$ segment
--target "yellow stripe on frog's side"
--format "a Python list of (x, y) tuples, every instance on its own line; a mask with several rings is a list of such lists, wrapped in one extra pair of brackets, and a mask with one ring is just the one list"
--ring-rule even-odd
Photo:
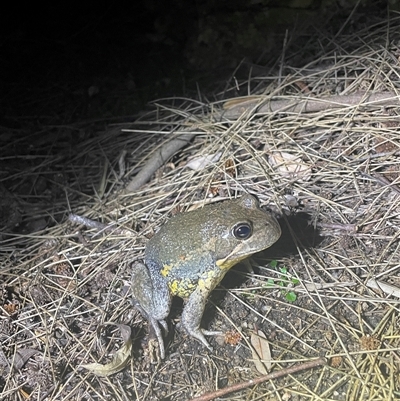
[(170, 282), (168, 284), (170, 290), (172, 295), (182, 297), (180, 298), (185, 298), (189, 297), (192, 292), (196, 289), (196, 283), (194, 283), (190, 280), (178, 279)]
[[(197, 282), (190, 279), (175, 279), (168, 282), (169, 288), (173, 296), (178, 296), (182, 298), (188, 298), (197, 288), (201, 291), (210, 292), (222, 279), (225, 274), (231, 267), (247, 257), (247, 255), (233, 260), (221, 259), (216, 262), (216, 267), (213, 269), (203, 273), (203, 275), (199, 278)], [(165, 264), (160, 273), (166, 278), (168, 275), (175, 266)]]
[(198, 282), (198, 286), (199, 290), (203, 290), (207, 292), (210, 291), (215, 288), (215, 287), (222, 279), (226, 272), (222, 272), (217, 270), (213, 270), (208, 272), (200, 278)]
[(168, 283), (169, 288), (172, 294), (173, 295), (185, 298), (189, 297), (195, 290), (205, 291), (207, 293), (214, 289), (216, 285), (220, 282), (225, 273), (222, 269), (214, 269), (206, 272), (199, 278), (197, 282), (189, 279), (177, 279), (172, 281)]

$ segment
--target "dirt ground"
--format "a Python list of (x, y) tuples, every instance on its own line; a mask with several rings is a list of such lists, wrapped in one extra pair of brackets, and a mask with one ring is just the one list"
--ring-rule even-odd
[[(298, 46), (256, 74), (236, 83), (233, 78), (213, 100), (181, 98), (158, 100), (133, 121), (110, 124), (100, 120), (53, 126), (37, 120), (29, 127), (1, 129), (2, 167), (0, 210), (0, 399), (5, 400), (187, 400), (324, 357), (327, 363), (248, 386), (217, 399), (224, 400), (369, 400), (400, 400), (400, 99), (400, 18), (396, 15), (334, 37), (321, 35), (304, 43), (307, 55), (302, 65), (293, 66), (290, 61), (298, 58)], [(225, 337), (211, 337), (212, 352), (190, 337), (179, 326), (183, 300), (174, 299), (165, 338), (166, 358), (159, 361), (146, 321), (131, 304), (131, 263), (141, 259), (147, 241), (172, 215), (209, 202), (238, 197), (247, 192), (257, 195), (262, 206), (278, 217), (283, 235), (275, 245), (232, 269), (209, 299), (202, 326), (225, 333)], [(139, 186), (133, 179), (144, 166), (150, 167), (149, 180)], [(264, 364), (255, 363), (254, 343)], [(94, 372), (84, 364), (105, 364)], [(176, 147), (170, 156), (163, 154), (173, 142)], [(115, 353), (121, 359), (109, 367)], [(152, 156), (161, 163), (151, 165)]]

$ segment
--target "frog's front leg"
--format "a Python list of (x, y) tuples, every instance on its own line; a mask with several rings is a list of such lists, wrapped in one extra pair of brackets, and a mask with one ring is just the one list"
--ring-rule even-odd
[(165, 320), (169, 314), (171, 303), (171, 295), (167, 284), (163, 276), (159, 273), (159, 269), (148, 267), (142, 263), (137, 263), (132, 266), (132, 292), (135, 305), (150, 323), (153, 329), (160, 347), (160, 355), (161, 359), (165, 359), (165, 350), (163, 338), (160, 325), (168, 332), (168, 328)]
[(200, 284), (196, 289), (190, 296), (188, 300), (183, 309), (181, 321), (183, 327), (187, 330), (188, 334), (202, 342), (210, 351), (212, 348), (206, 339), (204, 335), (222, 335), (222, 333), (218, 331), (208, 331), (201, 328), (200, 327), (201, 320), (204, 312), (206, 302), (209, 295), (213, 288), (209, 288)]

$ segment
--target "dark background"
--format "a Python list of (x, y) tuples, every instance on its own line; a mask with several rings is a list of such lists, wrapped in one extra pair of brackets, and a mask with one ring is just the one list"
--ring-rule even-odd
[[(326, 0), (270, 1), (215, 1), (211, 0), (187, 1), (136, 0), (129, 2), (65, 3), (29, 4), (15, 3), (7, 10), (3, 9), (0, 39), (0, 108), (0, 124), (7, 126), (18, 126), (18, 118), (32, 115), (58, 117), (64, 122), (93, 118), (106, 118), (133, 115), (145, 107), (146, 103), (160, 97), (182, 95), (196, 97), (200, 93), (210, 93), (222, 87), (240, 63), (266, 65), (281, 56), (286, 34), (288, 40), (286, 52), (324, 31), (334, 34), (343, 28), (350, 30), (367, 23), (370, 17), (380, 15), (384, 18), (387, 12), (387, 1), (330, 1)], [(316, 55), (300, 53), (290, 64), (303, 63)], [(236, 71), (236, 78), (245, 78), (249, 69)]]

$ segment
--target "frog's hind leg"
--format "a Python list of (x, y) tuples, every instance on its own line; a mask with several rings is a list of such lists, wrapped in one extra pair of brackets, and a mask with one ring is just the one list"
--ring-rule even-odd
[(210, 351), (212, 348), (206, 339), (204, 335), (222, 335), (222, 333), (218, 331), (208, 331), (201, 328), (200, 327), (201, 320), (204, 312), (206, 301), (211, 290), (211, 289), (204, 287), (198, 287), (190, 296), (187, 302), (184, 307), (181, 320), (183, 328), (184, 327), (188, 333), (188, 334), (202, 342)]
[(132, 266), (132, 292), (134, 300), (134, 304), (149, 322), (154, 332), (160, 347), (160, 355), (163, 360), (165, 357), (165, 351), (162, 333), (160, 327), (160, 325), (168, 332), (166, 320), (170, 310), (171, 302), (171, 296), (167, 284), (161, 275), (156, 272), (152, 273), (152, 270), (142, 263), (137, 263)]

